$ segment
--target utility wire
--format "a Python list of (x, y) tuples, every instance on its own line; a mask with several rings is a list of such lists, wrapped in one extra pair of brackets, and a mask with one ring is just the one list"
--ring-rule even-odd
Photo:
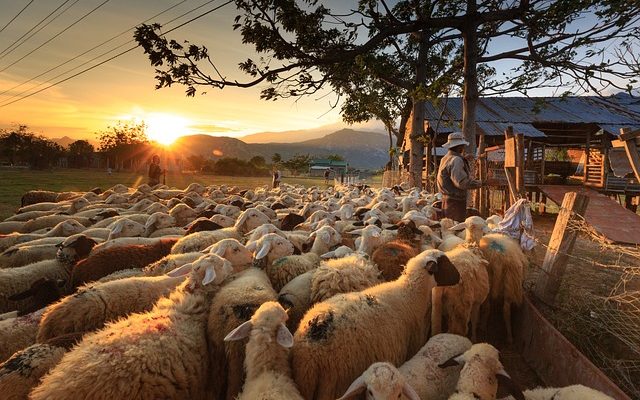
[[(65, 0), (63, 3), (46, 16), (35, 25), (31, 28), (19, 38), (6, 48), (0, 52), (0, 59), (4, 57), (6, 52), (19, 42), (26, 36), (43, 23), (50, 17), (71, 0)], [(37, 33), (70, 8), (69, 7), (56, 16), (37, 31), (33, 34), (37, 34)], [(17, 45), (16, 48), (20, 46), (30, 38), (34, 35), (32, 35)], [(11, 53), (15, 48), (10, 51)]]
[[(85, 73), (136, 49), (139, 46), (137, 45), (113, 56), (81, 71), (66, 78), (60, 80), (34, 92), (9, 102), (0, 105), (0, 108), (2, 108), (42, 92), (50, 88), (58, 85)], [(178, 29), (219, 9), (233, 2), (235, 0), (229, 0), (224, 3), (191, 19), (163, 33), (167, 34)]]
[[(0, 96), (4, 94), (20, 87), (38, 78), (63, 66), (108, 43), (122, 36), (136, 27), (136, 24), (134, 27), (130, 28), (91, 48), (76, 56), (41, 73), (13, 87), (0, 92)], [(139, 24), (145, 23), (167, 12), (184, 3), (189, 0), (183, 0), (178, 3), (143, 21)], [(63, 73), (65, 74), (74, 70), (96, 59), (97, 58), (92, 58), (92, 59), (74, 68)], [(118, 49), (124, 45), (121, 45), (98, 56), (100, 57)], [(56, 76), (50, 79), (55, 79), (61, 75)], [(132, 42), (132, 40), (124, 44)], [(46, 84), (44, 82), (40, 85)]]
[(55, 35), (34, 49), (12, 63), (0, 70), (0, 72), (3, 72), (12, 66), (24, 59), (55, 39), (74, 26), (83, 20), (97, 10), (110, 1), (111, 0), (105, 0), (90, 11)]
[(33, 2), (35, 0), (31, 0), (30, 2), (19, 11), (17, 15), (16, 15), (0, 29), (0, 33), (4, 31), (17, 17), (21, 15), (21, 13), (25, 11)]

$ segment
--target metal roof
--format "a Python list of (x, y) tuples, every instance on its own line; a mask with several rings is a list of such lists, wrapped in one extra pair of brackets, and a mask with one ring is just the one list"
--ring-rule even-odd
[[(532, 125), (536, 123), (595, 123), (610, 134), (618, 135), (621, 127), (640, 129), (640, 99), (636, 97), (615, 95), (607, 98), (592, 96), (568, 97), (562, 98), (546, 97), (490, 97), (480, 98), (477, 109), (477, 126), (485, 135), (494, 136), (502, 135), (507, 126), (511, 125), (516, 133), (522, 133), (526, 136), (533, 137), (546, 137), (545, 133)], [(462, 119), (462, 98), (441, 99), (436, 103), (426, 102), (426, 119), (430, 121), (434, 130), (441, 113), (442, 119), (439, 125), (438, 133), (447, 133), (453, 130), (459, 130)], [(446, 107), (443, 113), (443, 107), (446, 102)]]

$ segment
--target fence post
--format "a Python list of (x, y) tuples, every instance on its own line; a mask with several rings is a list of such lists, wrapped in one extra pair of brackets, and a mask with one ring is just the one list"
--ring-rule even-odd
[(567, 230), (568, 225), (574, 214), (584, 217), (588, 204), (589, 200), (588, 196), (574, 192), (570, 192), (565, 194), (549, 243), (542, 267), (542, 270), (538, 277), (536, 284), (535, 293), (537, 297), (546, 303), (552, 305), (559, 290), (566, 267), (568, 261), (568, 257), (572, 252), (578, 232), (571, 230)]

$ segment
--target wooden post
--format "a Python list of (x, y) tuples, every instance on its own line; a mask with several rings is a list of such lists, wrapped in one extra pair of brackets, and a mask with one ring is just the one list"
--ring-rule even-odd
[(572, 218), (574, 213), (581, 216), (585, 214), (589, 200), (588, 196), (574, 192), (568, 192), (564, 197), (560, 211), (558, 215), (545, 257), (542, 267), (542, 270), (538, 277), (535, 290), (536, 295), (547, 304), (552, 305), (559, 290), (566, 267), (569, 256), (572, 252), (578, 232), (567, 230), (567, 226)]
[(518, 134), (515, 136), (516, 152), (515, 156), (516, 162), (515, 171), (517, 196), (516, 200), (525, 196), (524, 171), (525, 171), (524, 164), (525, 166), (524, 153), (524, 134)]
[[(518, 156), (517, 157), (516, 139), (515, 139), (512, 126), (508, 126), (505, 132), (505, 158), (504, 169), (508, 188), (510, 203), (513, 204), (518, 199), (518, 195), (516, 173), (514, 169), (518, 164), (517, 160)], [(509, 201), (507, 201), (507, 206), (508, 206)]]
[(619, 131), (621, 132), (620, 138), (623, 142), (626, 153), (631, 165), (637, 180), (640, 182), (640, 156), (636, 142), (635, 138), (640, 137), (640, 129), (632, 132), (629, 128), (623, 128)]

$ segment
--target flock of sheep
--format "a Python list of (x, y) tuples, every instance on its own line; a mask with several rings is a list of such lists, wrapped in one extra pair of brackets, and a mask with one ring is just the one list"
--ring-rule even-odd
[[(436, 218), (435, 195), (408, 188), (380, 189), (352, 185), (323, 189), (284, 185), (276, 189), (240, 190), (236, 187), (191, 185), (183, 190), (143, 185), (133, 189), (119, 184), (103, 192), (98, 188), (86, 193), (27, 192), (17, 213), (0, 224), (0, 396), (4, 399), (331, 399), (496, 399), (499, 384), (509, 390), (513, 399), (611, 399), (602, 393), (579, 385), (562, 388), (539, 388), (521, 392), (503, 369), (498, 350), (488, 343), (477, 343), (477, 334), (500, 330), (511, 341), (511, 313), (523, 300), (523, 274), (528, 262), (517, 241), (493, 230), (499, 227), (500, 217), (471, 217), (462, 222)], [(488, 326), (489, 314), (497, 309), (505, 326)]]

